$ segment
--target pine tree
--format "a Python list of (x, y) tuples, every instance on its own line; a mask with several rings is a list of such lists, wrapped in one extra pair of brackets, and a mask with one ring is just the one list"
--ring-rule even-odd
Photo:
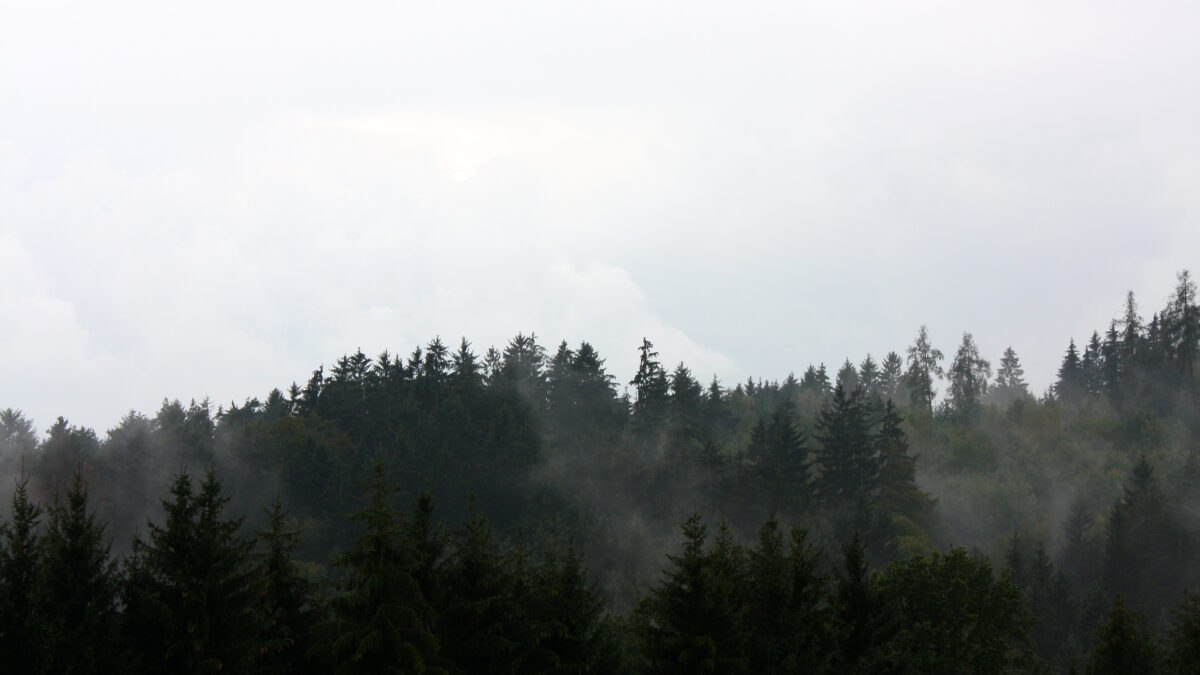
[(698, 514), (692, 514), (683, 526), (684, 542), (681, 555), (667, 555), (672, 565), (661, 584), (642, 600), (637, 611), (640, 618), (640, 639), (655, 673), (726, 673), (745, 672), (749, 662), (744, 655), (745, 643), (735, 637), (741, 608), (732, 606), (729, 592), (736, 587), (736, 580), (729, 575), (740, 575), (738, 553), (733, 552), (731, 541), (720, 542), (711, 556), (704, 552), (707, 530)]
[[(890, 399), (885, 405), (885, 409), (875, 441), (880, 459), (879, 482), (879, 502), (883, 510), (902, 516), (915, 524), (921, 523), (933, 508), (934, 500), (915, 484), (916, 458), (908, 454), (908, 441), (901, 426), (902, 418)], [(888, 537), (898, 534), (889, 527)]]
[(47, 665), (48, 650), (46, 625), (39, 604), (43, 591), (40, 575), (42, 563), (42, 536), (39, 531), (40, 507), (30, 501), (27, 490), (28, 478), (22, 473), (17, 480), (12, 498), (9, 521), (0, 526), (0, 662), (21, 668), (25, 673), (42, 673)]
[(996, 579), (989, 561), (968, 554), (964, 549), (955, 547), (945, 554), (935, 552), (891, 563), (879, 582), (880, 590), (893, 610), (896, 631), (889, 644), (892, 659), (914, 672), (942, 673), (947, 672), (991, 673), (1036, 671), (1038, 664), (1028, 650), (1029, 615), (1022, 604), (1019, 591), (1005, 574)]
[(519, 334), (510, 340), (503, 352), (502, 361), (499, 371), (499, 379), (517, 392), (523, 399), (535, 403), (539, 409), (545, 399), (546, 380), (544, 371), (546, 359), (544, 348), (537, 343), (536, 335)]
[(1095, 514), (1084, 499), (1076, 498), (1063, 525), (1064, 548), (1063, 549), (1062, 566), (1071, 572), (1076, 583), (1076, 590), (1087, 589), (1099, 573), (1100, 548), (1087, 536), (1087, 532), (1095, 518)]
[(22, 472), (17, 468), (27, 459), (32, 462), (38, 443), (34, 425), (20, 410), (8, 408), (0, 411), (0, 471), (5, 475), (17, 475)]
[(1055, 396), (1061, 401), (1075, 403), (1081, 401), (1084, 391), (1084, 376), (1082, 365), (1074, 339), (1069, 341), (1069, 346), (1058, 372), (1057, 381), (1054, 387)]
[(1163, 317), (1168, 346), (1175, 370), (1183, 383), (1189, 390), (1195, 385), (1195, 364), (1200, 352), (1200, 313), (1196, 306), (1197, 288), (1188, 271), (1179, 272), (1178, 281), (1169, 306)]
[(1108, 523), (1103, 559), (1104, 589), (1113, 595), (1122, 595), (1153, 613), (1172, 605), (1178, 592), (1177, 582), (1189, 548), (1186, 534), (1167, 504), (1151, 465), (1144, 455), (1139, 457), (1124, 488), (1123, 495), (1112, 508)]
[(981, 357), (971, 334), (964, 332), (962, 340), (947, 374), (949, 385), (947, 407), (953, 416), (963, 421), (971, 421), (977, 416), (987, 391), (987, 382), (991, 375), (990, 363)]
[(792, 514), (806, 505), (809, 480), (809, 459), (804, 436), (797, 431), (790, 402), (784, 401), (779, 405), (767, 424), (762, 418), (752, 433), (749, 454), (757, 463), (756, 469), (770, 508), (774, 510), (785, 510)]
[(824, 607), (825, 581), (817, 572), (821, 556), (807, 546), (805, 530), (797, 528), (793, 530), (790, 550), (785, 549), (777, 519), (772, 515), (760, 527), (758, 546), (749, 553), (748, 570), (749, 590), (746, 614), (750, 671), (758, 673), (797, 673), (819, 671), (825, 664), (829, 650), (827, 612)]
[(914, 344), (907, 349), (908, 369), (904, 377), (904, 383), (908, 389), (913, 405), (932, 412), (934, 399), (936, 395), (935, 380), (945, 374), (940, 364), (944, 357), (941, 351), (933, 347), (930, 343), (926, 326), (922, 324)]
[(192, 479), (185, 473), (176, 474), (169, 498), (162, 501), (166, 521), (162, 524), (149, 523), (149, 542), (135, 539), (132, 559), (127, 565), (124, 595), (125, 647), (142, 656), (141, 669), (147, 672), (199, 672), (246, 669), (251, 661), (255, 622), (255, 598), (249, 553), (252, 542), (240, 536), (241, 518), (226, 520), (222, 512), (229, 498), (221, 494), (221, 486), (210, 469), (195, 493)]
[(430, 628), (433, 619), (432, 610), (421, 596), (419, 585), (411, 574), (411, 554), (403, 545), (400, 517), (391, 502), (395, 490), (385, 482), (382, 465), (376, 464), (372, 481), (367, 487), (368, 505), (352, 518), (366, 529), (339, 561), (348, 573), (344, 585), (346, 594), (335, 601), (336, 619), (330, 628), (333, 635), (331, 647), (339, 673), (395, 673), (424, 672), (436, 659), (439, 643)]
[(596, 588), (589, 580), (581, 559), (572, 543), (562, 558), (548, 557), (539, 572), (537, 592), (544, 604), (544, 624), (547, 630), (540, 646), (552, 656), (552, 668), (554, 672), (580, 674), (594, 671), (600, 656), (599, 631), (603, 615), (603, 601)]
[(692, 452), (698, 453), (700, 442), (703, 390), (686, 366), (681, 362), (670, 376), (670, 412), (671, 444), (676, 454)]
[(886, 400), (892, 400), (899, 401), (905, 399), (907, 393), (903, 384), (904, 377), (903, 372), (903, 361), (899, 354), (893, 351), (886, 355), (881, 365), (880, 382), (881, 395)]
[(84, 465), (86, 461), (94, 456), (100, 445), (92, 429), (82, 428), (71, 425), (63, 418), (59, 417), (49, 430), (46, 438), (42, 444), (32, 473), (36, 492), (47, 496), (66, 491), (70, 486), (73, 474)]
[(1122, 384), (1122, 377), (1125, 366), (1121, 359), (1122, 354), (1120, 336), (1117, 329), (1117, 323), (1113, 319), (1101, 345), (1102, 375), (1103, 388), (1109, 399), (1115, 403), (1119, 403)]
[(471, 345), (464, 336), (460, 342), (459, 349), (451, 356), (452, 366), (452, 376), (460, 390), (473, 390), (481, 386), (483, 381), (482, 367), (477, 357), (471, 350)]
[(1190, 590), (1185, 590), (1183, 599), (1173, 612), (1171, 627), (1168, 636), (1169, 655), (1167, 660), (1172, 672), (1185, 673), (1195, 669), (1200, 662), (1200, 595)]
[(867, 354), (863, 361), (859, 365), (859, 375), (862, 388), (867, 392), (871, 394), (879, 393), (881, 373), (878, 366), (872, 358), (870, 354)]
[(835, 388), (831, 401), (818, 415), (815, 435), (821, 446), (817, 456), (820, 472), (816, 482), (816, 490), (827, 506), (836, 508), (852, 504), (858, 497), (871, 494), (876, 487), (882, 461), (878, 447), (871, 441), (869, 422), (860, 389), (848, 394), (840, 385)]
[(313, 584), (302, 577), (292, 559), (299, 537), (299, 531), (286, 529), (287, 515), (277, 494), (267, 513), (267, 529), (258, 533), (258, 538), (263, 550), (258, 555), (258, 577), (259, 581), (258, 612), (261, 618), (257, 644), (256, 667), (260, 672), (277, 674), (308, 672), (310, 665), (309, 652), (312, 648), (315, 627), (318, 621), (318, 609), (315, 604), (315, 589)]
[(865, 550), (856, 531), (851, 539), (842, 549), (843, 554), (842, 567), (835, 571), (835, 586), (832, 604), (836, 649), (833, 655), (833, 672), (878, 673), (886, 663), (886, 645), (894, 629), (891, 618), (888, 614), (885, 598), (880, 593), (877, 580), (868, 569)]
[(1157, 671), (1158, 657), (1151, 635), (1142, 616), (1128, 612), (1122, 597), (1117, 596), (1103, 623), (1097, 628), (1093, 638), (1093, 645), (1084, 670), (1089, 675), (1123, 675), (1129, 673), (1153, 673)]
[(837, 383), (843, 387), (846, 391), (853, 391), (859, 388), (860, 384), (859, 374), (856, 368), (847, 357), (837, 373)]
[(653, 350), (653, 345), (648, 339), (644, 339), (639, 349), (639, 369), (630, 384), (635, 388), (635, 397), (633, 407), (633, 421), (637, 429), (644, 435), (660, 428), (666, 417), (669, 404), (669, 381), (661, 364), (657, 359), (659, 353)]
[(997, 370), (995, 384), (991, 392), (991, 397), (994, 402), (1002, 407), (1006, 407), (1016, 400), (1030, 397), (1028, 387), (1023, 377), (1024, 371), (1016, 353), (1010, 345), (1005, 350)]
[(453, 552), (445, 567), (446, 595), (438, 621), (438, 634), (445, 655), (454, 660), (457, 668), (464, 672), (498, 672), (511, 670), (519, 655), (520, 646), (514, 639), (518, 627), (513, 622), (519, 615), (512, 596), (513, 578), (506, 569), (496, 546), (491, 525), (471, 495), (468, 517), (454, 534)]
[(1085, 348), (1081, 363), (1083, 388), (1086, 395), (1091, 396), (1101, 396), (1104, 392), (1104, 378), (1103, 347), (1098, 332), (1094, 332)]
[(42, 615), (46, 617), (51, 673), (104, 673), (116, 668), (117, 572), (116, 563), (109, 556), (110, 546), (104, 536), (104, 526), (89, 509), (88, 493), (81, 471), (77, 469), (65, 496), (57, 496), (51, 508), (45, 537), (44, 584)]

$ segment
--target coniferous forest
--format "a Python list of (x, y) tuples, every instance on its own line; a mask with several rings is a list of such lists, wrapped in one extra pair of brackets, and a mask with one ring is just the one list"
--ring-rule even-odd
[(1142, 309), (1131, 292), (1123, 312), (1088, 336), (1046, 348), (1063, 354), (1050, 391), (1030, 392), (1018, 353), (981, 354), (970, 333), (939, 348), (923, 326), (909, 345), (768, 380), (708, 381), (643, 340), (635, 374), (613, 374), (589, 343), (552, 345), (520, 333), (500, 349), (434, 339), (404, 355), (350, 353), (298, 383), (234, 403), (164, 401), (154, 414), (131, 412), (102, 434), (60, 418), (42, 434), (13, 402), (0, 415), (0, 471), (11, 494), (0, 531), (0, 661), (9, 672), (40, 673), (788, 673), (1195, 672), (1200, 654), (1200, 313), (1194, 281), (1183, 271), (1173, 294), (1156, 311)]

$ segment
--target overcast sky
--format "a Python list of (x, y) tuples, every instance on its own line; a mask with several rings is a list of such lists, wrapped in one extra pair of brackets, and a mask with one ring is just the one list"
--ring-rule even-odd
[(1135, 290), (1147, 315), (1162, 306), (1180, 268), (1197, 269), (1200, 235), (1200, 6), (1195, 3), (956, 2), (341, 2), (313, 10), (295, 2), (87, 3), (9, 0), (0, 7), (0, 408), (21, 408), (43, 432), (59, 414), (103, 433), (131, 408), (153, 414), (164, 397), (227, 403), (291, 384), (347, 352), (407, 351), (437, 335), (454, 344), (464, 334), (481, 351), (519, 332), (535, 332), (550, 349), (560, 340), (593, 342), (621, 383), (631, 379), (642, 335), (654, 341), (668, 366), (684, 360), (700, 379), (780, 378), (813, 364), (904, 350), (923, 322), (948, 358), (968, 330), (994, 364), (1011, 343), (1038, 392), (1048, 386), (1069, 337), (1084, 338), (1120, 311), (1125, 290)]

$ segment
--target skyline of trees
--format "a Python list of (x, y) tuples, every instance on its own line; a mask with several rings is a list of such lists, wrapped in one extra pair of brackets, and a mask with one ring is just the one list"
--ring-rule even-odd
[[(971, 578), (1002, 607), (1017, 604), (984, 622), (1012, 645), (1020, 632), (1055, 669), (1097, 654), (1093, 630), (1107, 624), (1104, 640), (1137, 639), (1136, 622), (1162, 637), (1189, 612), (1184, 590), (1200, 585), (1200, 517), (1188, 506), (1200, 498), (1200, 431), (1194, 362), (1200, 352), (1194, 281), (1183, 272), (1167, 306), (1144, 321), (1130, 293), (1122, 316), (1084, 342), (1070, 341), (1049, 393), (1032, 396), (1017, 352), (1005, 348), (994, 369), (966, 332), (948, 365), (923, 325), (909, 348), (828, 369), (822, 363), (781, 379), (703, 384), (683, 362), (669, 368), (648, 338), (641, 341), (637, 371), (624, 390), (589, 342), (546, 349), (530, 334), (477, 354), (465, 338), (453, 350), (438, 337), (404, 357), (349, 353), (299, 384), (225, 407), (165, 400), (153, 417), (131, 412), (103, 436), (59, 418), (40, 438), (30, 421), (13, 408), (0, 411), (0, 468), (17, 477), (11, 512), (0, 529), (0, 575), (17, 581), (43, 575), (70, 589), (65, 560), (77, 561), (95, 588), (113, 587), (122, 615), (114, 624), (144, 645), (138, 668), (203, 669), (205, 663), (246, 664), (260, 658), (297, 659), (297, 634), (337, 631), (321, 663), (362, 660), (453, 670), (438, 654), (497, 649), (466, 670), (516, 663), (587, 662), (586, 652), (605, 639), (651, 670), (682, 648), (705, 665), (733, 671), (764, 663), (801, 663), (815, 656), (848, 667), (851, 651), (882, 665), (917, 642), (943, 644), (933, 617), (927, 635), (906, 635), (883, 620), (918, 620), (885, 607), (908, 592), (888, 579)], [(781, 570), (792, 569), (791, 588), (816, 588), (796, 573), (814, 565), (824, 590), (801, 593), (807, 625), (826, 624), (827, 641), (801, 644), (739, 633), (736, 624), (760, 610), (734, 587), (785, 588)], [(12, 627), (0, 635), (10, 654), (61, 633), (23, 581), (0, 583)], [(576, 618), (534, 636), (523, 617), (545, 612), (553, 584), (569, 585)], [(270, 616), (287, 618), (287, 629), (255, 633), (251, 570), (269, 570)], [(319, 617), (300, 599), (318, 578), (337, 585)], [(714, 595), (689, 599), (668, 589), (686, 579), (707, 580)], [(678, 576), (661, 577), (660, 557), (683, 543)], [(781, 531), (803, 531), (801, 548), (785, 566)], [(996, 650), (922, 657), (931, 668), (946, 658), (995, 660)], [(714, 623), (668, 629), (700, 605)], [(75, 642), (105, 642), (100, 628), (80, 625)], [(68, 649), (24, 655), (49, 669)], [(586, 609), (594, 600), (614, 623), (601, 630)], [(982, 569), (993, 582), (1004, 569), (1013, 588), (984, 589)], [(104, 649), (74, 660), (119, 658)], [(185, 478), (187, 469), (205, 473), (199, 484)], [(759, 530), (758, 548), (742, 538)], [(562, 567), (536, 562), (543, 552)], [(396, 503), (414, 505), (401, 518)]]

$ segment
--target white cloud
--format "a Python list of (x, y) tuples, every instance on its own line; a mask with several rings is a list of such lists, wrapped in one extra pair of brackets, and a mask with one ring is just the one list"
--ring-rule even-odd
[(406, 350), (439, 334), (449, 342), (464, 334), (482, 348), (522, 331), (596, 344), (620, 381), (628, 380), (642, 335), (655, 341), (669, 365), (683, 359), (700, 375), (780, 377), (807, 364), (902, 349), (923, 322), (948, 354), (966, 329), (993, 360), (1011, 342), (1038, 390), (1048, 384), (1068, 338), (1103, 326), (1132, 287), (1149, 314), (1167, 296), (1177, 269), (1195, 266), (1200, 46), (1189, 32), (1200, 12), (1190, 4), (1010, 3), (992, 8), (934, 1), (914, 3), (669, 3), (353, 4), (322, 13), (282, 4), (211, 3), (183, 9), (136, 1), (65, 9), (54, 3), (17, 3), (0, 30), (0, 153), (0, 236), (5, 314), (37, 317), (0, 335), (31, 355), (6, 352), (1, 406), (23, 406), (44, 426), (60, 413), (103, 428), (127, 408), (153, 409), (162, 396), (240, 398), (292, 381), (347, 350)]

